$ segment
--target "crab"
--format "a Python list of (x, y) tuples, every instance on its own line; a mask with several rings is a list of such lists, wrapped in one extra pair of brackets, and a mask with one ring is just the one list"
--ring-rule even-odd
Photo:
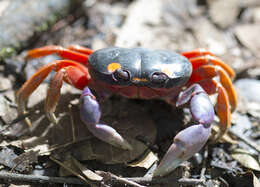
[[(27, 59), (37, 58), (52, 54), (59, 55), (62, 59), (53, 61), (42, 67), (28, 80), (24, 84), (18, 91), (16, 96), (18, 107), (18, 113), (22, 115), (26, 113), (26, 100), (48, 75), (52, 71), (56, 72), (51, 80), (45, 102), (45, 112), (50, 121), (56, 124), (57, 122), (54, 112), (60, 96), (60, 91), (63, 81), (83, 91), (80, 100), (80, 117), (92, 134), (101, 140), (119, 148), (127, 150), (133, 149), (126, 139), (119, 134), (116, 130), (107, 124), (100, 123), (101, 112), (99, 103), (113, 94), (129, 98), (150, 99), (163, 99), (172, 106), (181, 107), (189, 107), (192, 116), (197, 123), (179, 132), (174, 138), (173, 142), (153, 174), (154, 177), (163, 176), (171, 172), (183, 162), (187, 160), (191, 157), (203, 147), (209, 138), (211, 133), (211, 124), (215, 115), (214, 106), (210, 100), (209, 95), (216, 94), (217, 96), (216, 112), (219, 119), (219, 126), (220, 131), (215, 140), (219, 139), (228, 129), (231, 123), (231, 113), (235, 110), (237, 103), (237, 96), (234, 88), (232, 82), (235, 76), (234, 70), (213, 54), (205, 49), (198, 49), (180, 54), (167, 50), (151, 50), (143, 48), (128, 48), (112, 47), (101, 49), (95, 51), (85, 47), (77, 45), (72, 45), (66, 48), (59, 46), (45, 46), (28, 51), (27, 55)], [(31, 126), (30, 120), (26, 117), (26, 123)]]

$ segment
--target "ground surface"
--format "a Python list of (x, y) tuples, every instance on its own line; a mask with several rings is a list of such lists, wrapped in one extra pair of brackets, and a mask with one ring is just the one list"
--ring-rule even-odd
[[(29, 0), (2, 0), (0, 4), (0, 128), (1, 132), (0, 149), (0, 181), (3, 186), (18, 186), (22, 185), (39, 186), (40, 180), (43, 186), (77, 186), (96, 183), (102, 186), (223, 186), (259, 186), (260, 168), (260, 58), (260, 4), (258, 0), (216, 0), (210, 1), (196, 0), (159, 0), (126, 0), (122, 1), (112, 0), (101, 1), (97, 0), (58, 1), (50, 0), (43, 1)], [(93, 138), (80, 121), (78, 115), (78, 99), (81, 92), (64, 84), (61, 98), (56, 113), (59, 120), (59, 126), (52, 125), (44, 115), (43, 105), (49, 78), (37, 89), (28, 102), (28, 114), (32, 122), (31, 129), (17, 115), (15, 100), (15, 93), (21, 86), (40, 66), (58, 58), (54, 56), (30, 61), (26, 64), (24, 57), (27, 50), (33, 48), (52, 44), (66, 46), (73, 44), (80, 44), (91, 48), (95, 50), (110, 46), (133, 47), (139, 46), (154, 49), (166, 49), (179, 52), (191, 50), (197, 48), (206, 48), (222, 59), (236, 71), (237, 75), (234, 81), (239, 97), (239, 104), (237, 109), (232, 115), (232, 126), (228, 133), (216, 144), (208, 144), (191, 159), (183, 164), (167, 177), (151, 180), (150, 174), (156, 166), (156, 160), (162, 158), (176, 133), (185, 127), (190, 121), (190, 114), (185, 110), (176, 110), (161, 101), (150, 101), (128, 100), (123, 98), (113, 97), (102, 105), (103, 115), (102, 121), (110, 124), (123, 134), (136, 148), (134, 152), (123, 152)], [(212, 133), (216, 132), (217, 128), (213, 127)]]

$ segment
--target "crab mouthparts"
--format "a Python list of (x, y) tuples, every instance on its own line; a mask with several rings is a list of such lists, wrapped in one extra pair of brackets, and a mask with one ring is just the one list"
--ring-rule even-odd
[(133, 76), (132, 81), (137, 82), (148, 82), (148, 81), (146, 78), (142, 78), (134, 77)]

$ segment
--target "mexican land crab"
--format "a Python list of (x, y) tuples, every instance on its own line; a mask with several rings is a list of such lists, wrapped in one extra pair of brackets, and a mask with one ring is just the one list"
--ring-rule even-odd
[[(59, 46), (47, 46), (30, 50), (27, 54), (27, 59), (36, 58), (56, 53), (63, 60), (56, 60), (42, 67), (28, 80), (24, 84), (17, 93), (18, 110), (19, 114), (25, 114), (25, 102), (31, 94), (48, 75), (52, 71), (56, 72), (50, 83), (45, 104), (45, 111), (47, 116), (51, 122), (57, 123), (54, 112), (60, 96), (60, 91), (63, 81), (79, 89), (83, 90), (80, 100), (80, 112), (81, 120), (84, 122), (91, 133), (98, 138), (114, 146), (131, 151), (132, 147), (115, 129), (108, 125), (99, 123), (101, 114), (100, 106), (98, 101), (108, 98), (110, 95), (115, 94), (129, 98), (152, 99), (162, 99), (174, 106), (189, 106), (192, 116), (198, 123), (187, 128), (178, 133), (175, 137), (172, 144), (163, 158), (158, 167), (154, 172), (153, 176), (163, 176), (174, 170), (180, 163), (188, 159), (202, 148), (209, 138), (211, 129), (210, 124), (214, 117), (214, 108), (210, 100), (208, 95), (217, 94), (216, 112), (219, 118), (220, 133), (218, 134), (217, 138), (221, 137), (227, 130), (230, 125), (231, 112), (236, 108), (237, 102), (237, 96), (231, 81), (235, 76), (235, 72), (226, 64), (210, 52), (204, 49), (199, 49), (179, 54), (166, 50), (151, 50), (143, 48), (134, 48), (130, 49), (115, 47), (106, 48), (95, 51), (78, 45), (73, 45), (66, 48)], [(30, 120), (26, 118), (26, 122), (31, 126)]]

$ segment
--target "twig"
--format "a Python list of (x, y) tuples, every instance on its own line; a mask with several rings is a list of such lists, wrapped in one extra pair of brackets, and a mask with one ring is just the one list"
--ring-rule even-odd
[(85, 185), (85, 182), (77, 178), (67, 177), (51, 177), (47, 176), (31, 175), (20, 174), (5, 172), (1, 171), (0, 174), (0, 178), (9, 182), (13, 181), (14, 182), (23, 182), (40, 183), (52, 183), (59, 184), (57, 183), (65, 184), (63, 183), (70, 184), (74, 184)]
[(206, 144), (205, 149), (203, 156), (202, 171), (201, 169), (200, 179), (204, 179), (205, 180), (206, 165), (206, 163), (208, 156), (208, 144), (207, 146)]
[(40, 155), (45, 155), (43, 154), (50, 153), (56, 151), (58, 151), (60, 149), (66, 148), (70, 146), (73, 146), (79, 143), (81, 143), (90, 139), (92, 137), (88, 137), (80, 140), (75, 141), (77, 142), (67, 142), (67, 143), (55, 146), (54, 146), (50, 148), (49, 149), (48, 151), (40, 152)]
[(251, 141), (247, 138), (244, 136), (239, 134), (235, 131), (231, 129), (229, 131), (232, 135), (237, 137), (248, 145), (254, 149), (259, 153), (260, 153), (260, 146), (255, 143)]
[[(200, 179), (205, 181), (205, 176), (206, 168), (206, 164), (208, 156), (208, 145), (206, 145), (205, 150), (203, 156), (203, 160), (202, 167), (200, 175)], [(205, 186), (203, 184), (201, 185), (197, 185), (200, 186)]]
[(161, 178), (143, 177), (135, 177), (133, 178), (125, 178), (131, 181), (133, 181), (142, 184), (148, 184), (146, 183), (153, 184), (174, 184), (178, 183), (180, 185), (189, 185), (196, 186), (200, 184), (204, 184), (205, 182), (205, 180), (201, 179), (185, 178), (181, 178), (177, 180), (175, 179), (177, 178), (170, 178), (172, 177), (166, 178)]
[(96, 173), (97, 173), (105, 178), (110, 179), (112, 179), (119, 183), (122, 183), (126, 185), (130, 185), (136, 187), (144, 187), (146, 186), (140, 185), (134, 181), (130, 180), (129, 180), (126, 178), (119, 177), (111, 173), (102, 171), (96, 171)]
[(76, 139), (75, 134), (75, 126), (73, 118), (72, 110), (72, 106), (70, 103), (69, 107), (69, 111), (71, 124), (72, 130), (72, 142), (75, 142)]
[(200, 179), (186, 178), (182, 178), (178, 180), (178, 183), (181, 185), (193, 185), (191, 186), (204, 185), (205, 184), (205, 180), (204, 179)]
[[(40, 183), (44, 183), (65, 184), (75, 184), (84, 185), (87, 183), (86, 182), (80, 179), (71, 177), (54, 177), (35, 175), (30, 175), (20, 174), (5, 172), (1, 171), (3, 172), (0, 172), (0, 178), (9, 182), (21, 182)], [(171, 184), (176, 183), (176, 179), (170, 178), (157, 178), (147, 177), (125, 178), (121, 178), (119, 177), (120, 182), (126, 184), (134, 184), (130, 182), (149, 184)], [(204, 184), (205, 181), (200, 179), (182, 178), (177, 180), (177, 183), (181, 185), (188, 185), (195, 186), (200, 184)], [(125, 183), (125, 181), (127, 179), (128, 183)], [(120, 179), (125, 179), (124, 181)], [(119, 182), (117, 177), (116, 181), (117, 180)]]

